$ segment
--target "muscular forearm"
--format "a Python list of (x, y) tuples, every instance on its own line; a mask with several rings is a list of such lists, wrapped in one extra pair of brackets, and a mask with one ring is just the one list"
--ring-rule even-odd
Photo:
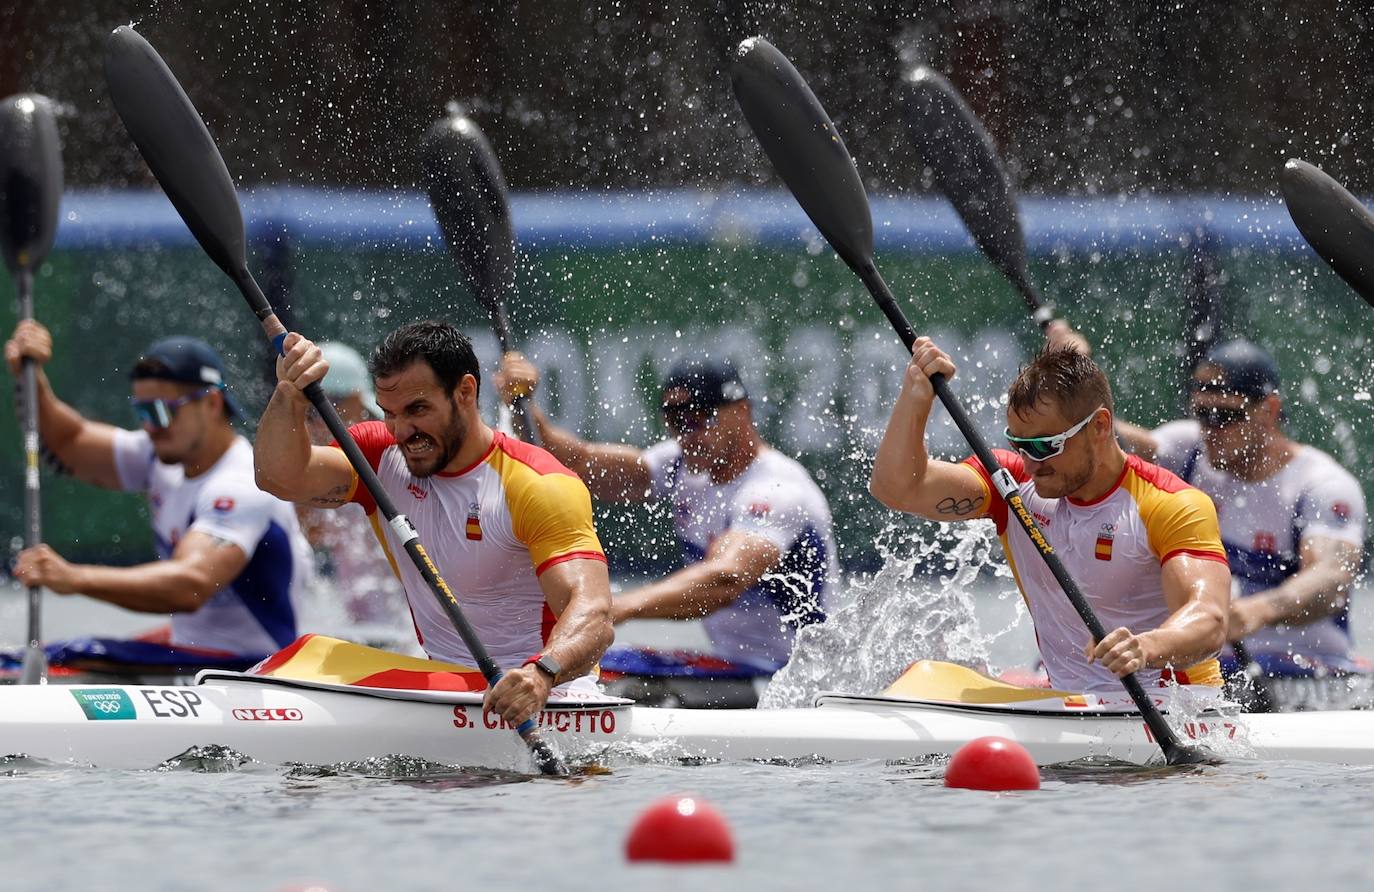
[(166, 560), (129, 567), (114, 567), (98, 565), (75, 565), (77, 589), (79, 593), (134, 611), (150, 613), (193, 612), (214, 594), (212, 583), (185, 562)]
[(617, 623), (630, 618), (693, 619), (702, 618), (734, 602), (748, 586), (750, 581), (738, 572), (706, 562), (686, 567), (657, 582), (640, 588), (616, 598), (613, 607), (613, 617)]
[(1139, 635), (1146, 665), (1152, 668), (1172, 667), (1181, 669), (1216, 655), (1224, 644), (1226, 629), (1226, 617), (1211, 603), (1193, 602), (1179, 610), (1157, 629)]
[(288, 384), (278, 384), (260, 421), (254, 446), (254, 461), (257, 485), (263, 490), (288, 501), (302, 501), (310, 495), (299, 488), (310, 461), (312, 447), (305, 419), (306, 404), (299, 398), (292, 396)]
[(1256, 612), (1256, 628), (1278, 624), (1293, 626), (1305, 625), (1340, 612), (1346, 605), (1351, 579), (1350, 573), (1340, 567), (1319, 566), (1299, 571), (1278, 587), (1244, 598), (1247, 608)]
[(589, 454), (584, 442), (573, 433), (554, 424), (543, 410), (535, 406), (531, 403), (527, 404), (534, 419), (545, 449), (554, 455), (558, 460), (585, 480), (590, 466)]
[(900, 509), (912, 503), (921, 489), (929, 464), (929, 457), (925, 442), (925, 431), (931, 408), (931, 404), (922, 404), (904, 390), (897, 401), (875, 458), (869, 487), (871, 494), (887, 507)]
[(557, 683), (561, 683), (590, 673), (614, 639), (614, 631), (605, 604), (568, 607), (550, 632), (544, 651), (562, 667)]

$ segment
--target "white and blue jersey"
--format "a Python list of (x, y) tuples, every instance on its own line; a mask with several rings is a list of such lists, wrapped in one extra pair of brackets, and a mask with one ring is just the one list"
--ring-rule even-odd
[[(1220, 528), (1237, 597), (1246, 597), (1276, 587), (1300, 570), (1300, 550), (1303, 539), (1314, 535), (1362, 546), (1366, 511), (1364, 495), (1358, 481), (1329, 455), (1311, 446), (1299, 445), (1297, 454), (1275, 474), (1262, 481), (1244, 481), (1211, 465), (1196, 421), (1180, 420), (1164, 425), (1152, 432), (1157, 444), (1157, 462), (1211, 496), (1217, 508)], [(1336, 614), (1302, 626), (1264, 628), (1244, 640), (1248, 650), (1255, 655), (1311, 657), (1337, 666), (1350, 655), (1349, 607)]]
[(767, 446), (739, 476), (723, 484), (713, 483), (707, 473), (692, 473), (686, 468), (677, 441), (668, 440), (647, 450), (642, 457), (650, 473), (653, 497), (672, 500), (676, 530), (688, 564), (704, 560), (715, 540), (728, 530), (764, 538), (777, 547), (783, 557), (756, 585), (742, 593), (734, 602), (708, 615), (703, 622), (716, 656), (774, 671), (789, 660), (797, 628), (824, 620), (826, 596), (838, 579), (838, 565), (828, 501), (802, 465)]
[(158, 461), (146, 431), (118, 430), (114, 442), (115, 462), (123, 489), (147, 494), (157, 552), (162, 560), (170, 557), (181, 538), (190, 531), (201, 532), (239, 547), (249, 559), (242, 573), (194, 612), (172, 614), (170, 644), (241, 654), (269, 654), (286, 646), (297, 638), (296, 597), (313, 572), (311, 548), (300, 530), (293, 506), (260, 490), (255, 483), (252, 448), (246, 439), (238, 435), (230, 448), (207, 472), (188, 480), (181, 464), (169, 465)]

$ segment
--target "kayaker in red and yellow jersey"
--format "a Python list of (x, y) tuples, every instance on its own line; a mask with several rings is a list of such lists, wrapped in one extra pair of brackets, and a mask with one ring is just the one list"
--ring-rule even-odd
[[(541, 710), (554, 686), (585, 684), (613, 637), (606, 559), (593, 527), (590, 497), (582, 482), (547, 452), (494, 431), (478, 415), (479, 367), (468, 338), (446, 322), (419, 322), (389, 333), (371, 357), (370, 370), (384, 421), (358, 424), (349, 430), (401, 513), (408, 515), (441, 575), (452, 587), (468, 621), (505, 675), (487, 694), (485, 706), (515, 725)], [(324, 378), (329, 367), (315, 344), (293, 333), (285, 340), (286, 355), (278, 361), (279, 382), (259, 425), (254, 457), (260, 486), (284, 499), (329, 509), (354, 501), (365, 508), (401, 575), (421, 645), (432, 658), (473, 667), (476, 663), (389, 526), (379, 521), (376, 505), (339, 448), (312, 445), (307, 431), (305, 387)]]
[(1008, 523), (1008, 510), (976, 457), (955, 463), (931, 459), (925, 446), (925, 430), (935, 396), (929, 377), (939, 372), (952, 379), (956, 370), (951, 358), (927, 338), (919, 338), (873, 468), (869, 491), (886, 506), (940, 521), (992, 519), (1033, 620), (1041, 656), (1054, 688), (1099, 693), (1119, 693), (1118, 677), (1137, 672), (1147, 688), (1172, 679), (1181, 684), (1220, 687), (1221, 678), (1216, 657), (1225, 642), (1230, 576), (1211, 499), (1170, 472), (1123, 452), (1114, 437), (1112, 395), (1106, 376), (1088, 356), (1072, 348), (1047, 348), (1024, 367), (1009, 389), (1006, 438), (1015, 451), (996, 450), (996, 456), (1017, 483), (1022, 499), (1109, 633), (1095, 642), (1020, 524)]

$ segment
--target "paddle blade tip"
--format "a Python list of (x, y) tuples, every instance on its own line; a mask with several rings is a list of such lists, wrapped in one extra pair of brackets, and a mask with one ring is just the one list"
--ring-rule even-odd
[(1165, 754), (1167, 764), (1171, 766), (1219, 766), (1225, 764), (1225, 759), (1206, 747), (1197, 746), (1177, 745)]

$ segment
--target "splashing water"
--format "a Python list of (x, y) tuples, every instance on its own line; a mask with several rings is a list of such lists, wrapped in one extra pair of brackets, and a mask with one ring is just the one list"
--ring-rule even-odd
[(807, 627), (799, 632), (791, 661), (775, 675), (760, 701), (762, 708), (806, 707), (821, 691), (838, 690), (853, 693), (878, 693), (893, 681), (917, 659), (946, 660), (986, 670), (989, 660), (989, 644), (1012, 627), (985, 636), (978, 622), (972, 590), (984, 570), (1005, 578), (1010, 576), (1001, 557), (1001, 549), (990, 524), (921, 524), (915, 527), (902, 520), (890, 520), (874, 543), (883, 563), (880, 571), (851, 581), (845, 593), (845, 603), (832, 607), (828, 621)]

